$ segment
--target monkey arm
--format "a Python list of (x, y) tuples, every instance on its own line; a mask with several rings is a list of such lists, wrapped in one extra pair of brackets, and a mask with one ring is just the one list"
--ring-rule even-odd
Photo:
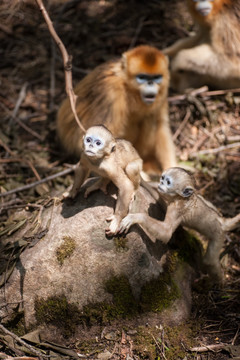
[(163, 53), (168, 56), (173, 57), (177, 54), (180, 50), (185, 49), (191, 48), (195, 46), (199, 43), (201, 37), (201, 33), (200, 32), (196, 34), (196, 35), (181, 39), (176, 42), (172, 45), (162, 50)]
[(87, 178), (89, 174), (89, 169), (84, 165), (80, 163), (79, 164), (76, 169), (74, 175), (74, 182), (71, 190), (69, 195), (71, 198), (75, 198), (75, 197), (79, 191), (82, 185)]
[(181, 217), (173, 206), (170, 205), (167, 210), (166, 216), (164, 221), (160, 221), (151, 217), (144, 213), (129, 214), (121, 221), (120, 228), (120, 232), (126, 232), (132, 225), (137, 223), (153, 237), (160, 240), (166, 244), (170, 239), (173, 233), (181, 223)]

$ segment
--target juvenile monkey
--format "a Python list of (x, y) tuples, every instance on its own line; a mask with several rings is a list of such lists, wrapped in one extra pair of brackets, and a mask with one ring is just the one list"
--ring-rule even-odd
[(114, 215), (106, 219), (111, 222), (106, 232), (109, 236), (115, 234), (118, 230), (121, 221), (128, 213), (130, 203), (134, 196), (135, 192), (138, 188), (140, 183), (140, 172), (142, 169), (142, 161), (137, 152), (133, 147), (130, 142), (120, 139), (115, 139), (109, 130), (104, 125), (97, 125), (89, 128), (82, 139), (82, 150), (80, 161), (75, 173), (74, 183), (69, 195), (74, 198), (91, 171), (96, 173), (102, 177), (91, 186), (86, 189), (84, 196), (86, 197), (95, 190), (100, 189), (106, 193), (107, 184), (111, 181), (115, 184), (118, 189), (118, 196)]
[[(112, 133), (114, 137), (122, 138), (131, 142), (145, 163), (145, 170), (151, 171), (155, 168), (165, 168), (176, 165), (175, 151), (169, 124), (167, 96), (169, 83), (168, 60), (158, 49), (150, 46), (142, 45), (124, 53), (120, 59), (105, 63), (97, 67), (82, 80), (78, 84), (74, 90), (78, 97), (76, 109), (81, 122), (86, 129), (100, 123), (106, 126)], [(70, 107), (70, 103), (67, 97), (63, 102), (58, 112), (57, 119), (57, 129), (60, 140), (68, 153), (80, 156), (81, 152), (81, 141), (83, 134), (75, 120)]]
[(178, 167), (174, 167), (167, 170), (162, 174), (158, 188), (160, 194), (164, 199), (167, 204), (167, 211), (164, 221), (160, 221), (150, 217), (144, 213), (128, 214), (122, 221), (120, 227), (120, 232), (127, 231), (131, 225), (137, 223), (151, 235), (165, 243), (169, 241), (172, 235), (179, 225), (194, 229), (209, 239), (208, 245), (204, 259), (204, 263), (210, 275), (217, 280), (221, 280), (221, 269), (219, 261), (219, 254), (224, 242), (225, 237), (224, 232), (234, 229), (240, 222), (240, 213), (233, 218), (223, 218), (212, 204), (196, 193), (194, 179), (192, 175), (184, 169)]
[(171, 64), (171, 87), (180, 92), (188, 88), (194, 88), (206, 85), (215, 88), (227, 89), (240, 87), (240, 52), (239, 48), (240, 38), (240, 0), (187, 0), (188, 6), (193, 19), (198, 26), (196, 35), (178, 41), (171, 46), (163, 50), (164, 54), (172, 57)]

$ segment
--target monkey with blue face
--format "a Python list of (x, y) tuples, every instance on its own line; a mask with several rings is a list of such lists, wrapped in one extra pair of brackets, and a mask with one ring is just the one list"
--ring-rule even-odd
[(167, 209), (164, 221), (160, 221), (149, 216), (145, 213), (138, 213), (128, 214), (122, 221), (120, 225), (120, 232), (127, 232), (132, 225), (137, 223), (150, 235), (155, 239), (159, 239), (166, 244), (171, 239), (172, 235), (179, 225), (185, 226), (195, 230), (205, 236), (206, 239), (209, 240), (207, 249), (204, 258), (204, 262), (207, 272), (211, 275), (213, 279), (217, 281), (221, 280), (221, 269), (219, 261), (219, 255), (225, 239), (225, 232), (232, 230), (240, 224), (240, 213), (232, 218), (224, 218), (212, 204), (196, 192), (195, 185), (195, 181), (191, 173), (179, 167), (172, 167), (163, 172), (158, 187), (159, 195), (163, 198), (167, 205)]
[(75, 169), (74, 183), (69, 195), (72, 199), (76, 196), (82, 185), (92, 171), (100, 176), (99, 180), (87, 188), (84, 195), (86, 197), (93, 191), (100, 189), (105, 193), (108, 184), (111, 180), (118, 189), (118, 196), (115, 211), (113, 215), (107, 219), (111, 223), (106, 230), (107, 235), (112, 235), (117, 234), (121, 220), (128, 214), (129, 206), (140, 183), (140, 173), (142, 169), (142, 160), (130, 142), (120, 139), (115, 139), (110, 131), (104, 125), (97, 125), (89, 128), (83, 137), (82, 142), (82, 151), (80, 161), (76, 170)]

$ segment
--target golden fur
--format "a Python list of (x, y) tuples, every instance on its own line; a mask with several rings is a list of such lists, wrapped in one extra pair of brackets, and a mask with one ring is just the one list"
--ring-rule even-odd
[[(122, 138), (131, 142), (145, 162), (156, 163), (158, 168), (164, 168), (176, 165), (175, 151), (169, 126), (168, 107), (167, 98), (169, 81), (168, 64), (167, 58), (157, 49), (149, 46), (139, 46), (123, 54), (122, 58), (118, 60), (105, 63), (97, 67), (91, 72), (76, 86), (75, 91), (78, 97), (77, 104), (77, 113), (84, 127), (87, 129), (91, 126), (98, 124), (103, 124), (113, 133), (114, 137)], [(59, 138), (67, 152), (79, 156), (81, 152), (81, 139), (83, 135), (77, 124), (71, 111), (69, 100), (65, 98), (58, 112), (57, 119), (57, 127)], [(140, 73), (154, 74), (159, 74), (163, 76), (155, 101), (151, 104), (147, 104), (143, 102), (140, 95), (139, 86), (136, 82), (136, 75)]]
[(196, 2), (192, 0), (187, 0), (189, 8), (194, 20), (198, 25), (199, 28), (195, 36), (180, 40), (171, 46), (163, 50), (164, 54), (171, 56), (171, 86), (176, 90), (180, 92), (188, 88), (197, 87), (207, 85), (213, 88), (220, 88), (224, 89), (240, 87), (240, 50), (239, 46), (240, 42), (240, 0), (215, 0), (211, 3), (213, 6), (212, 11), (206, 17), (199, 14), (195, 8)]

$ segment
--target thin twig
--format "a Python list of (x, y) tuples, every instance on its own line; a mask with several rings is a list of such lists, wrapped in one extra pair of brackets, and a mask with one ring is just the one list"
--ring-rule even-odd
[(50, 110), (53, 110), (54, 108), (55, 89), (56, 84), (55, 73), (55, 68), (56, 50), (56, 46), (52, 38), (51, 40), (51, 57), (50, 74)]
[(43, 355), (42, 353), (38, 351), (30, 345), (20, 338), (15, 334), (6, 329), (1, 323), (0, 325), (0, 329), (6, 334), (11, 336), (11, 337), (22, 345), (29, 349), (32, 353), (39, 357), (40, 360), (43, 360)]
[(209, 89), (205, 86), (198, 89), (195, 89), (189, 93), (168, 97), (168, 101), (171, 103), (175, 103), (180, 102), (185, 100), (190, 96), (188, 95), (194, 96), (198, 95), (202, 97), (218, 96), (227, 94), (228, 93), (238, 93), (240, 92), (240, 88), (232, 89), (221, 90), (209, 91), (205, 91)]
[(190, 117), (191, 113), (189, 109), (188, 108), (184, 119), (176, 131), (173, 136), (173, 140), (175, 141), (180, 133), (181, 133), (183, 129), (187, 123)]
[(190, 153), (190, 156), (196, 157), (200, 155), (214, 154), (218, 153), (227, 149), (238, 147), (240, 147), (240, 142), (236, 142), (236, 143), (226, 145), (218, 147), (218, 148), (207, 149), (205, 150), (201, 150), (197, 152)]
[(74, 171), (76, 167), (76, 165), (75, 165), (70, 168), (64, 170), (60, 172), (49, 176), (45, 178), (30, 184), (17, 188), (13, 189), (3, 193), (0, 193), (0, 197), (8, 196), (9, 195), (26, 190), (30, 189), (37, 186), (37, 185), (42, 184), (46, 182), (54, 179), (60, 176), (64, 176)]
[(45, 140), (44, 139), (44, 137), (40, 135), (36, 132), (30, 128), (19, 119), (16, 119), (16, 121), (19, 125), (20, 126), (26, 131), (41, 141)]
[(22, 103), (26, 96), (26, 91), (28, 84), (29, 83), (25, 82), (22, 87), (20, 91), (19, 96), (14, 109), (12, 113), (12, 115), (9, 123), (11, 127), (11, 124), (12, 126), (14, 120), (15, 120), (17, 113)]
[[(37, 358), (35, 357), (22, 356), (18, 357), (11, 357), (9, 356), (4, 359), (6, 360), (37, 360)], [(0, 354), (1, 356), (1, 352)]]
[(209, 345), (198, 347), (190, 348), (189, 350), (192, 352), (206, 352), (210, 351), (215, 352), (223, 349), (226, 348), (227, 345), (225, 344), (212, 344), (214, 345)]
[(142, 29), (145, 18), (145, 16), (144, 16), (140, 18), (139, 21), (138, 25), (135, 31), (134, 37), (132, 39), (129, 47), (128, 50), (132, 49), (135, 45), (137, 41), (139, 35)]
[(68, 54), (66, 49), (63, 43), (56, 32), (53, 26), (52, 22), (42, 1), (43, 0), (34, 0), (36, 1), (45, 20), (48, 27), (50, 33), (55, 41), (61, 52), (63, 60), (64, 66), (65, 77), (66, 93), (68, 94), (72, 110), (76, 121), (81, 130), (85, 133), (86, 131), (79, 119), (76, 110), (76, 105), (77, 97), (75, 93), (74, 92), (72, 82), (72, 59)]
[(238, 328), (234, 337), (231, 343), (231, 345), (234, 345), (236, 340), (238, 336), (240, 327), (238, 325)]

